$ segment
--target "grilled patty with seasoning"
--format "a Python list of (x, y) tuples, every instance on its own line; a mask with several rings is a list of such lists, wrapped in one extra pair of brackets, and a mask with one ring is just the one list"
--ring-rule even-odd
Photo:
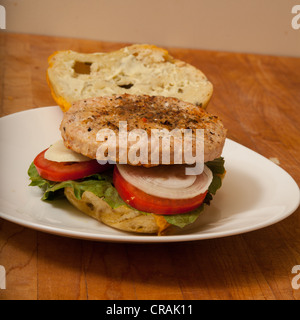
[[(97, 140), (97, 133), (102, 129), (108, 129), (112, 130), (117, 138), (119, 134), (119, 121), (127, 121), (127, 133), (134, 129), (142, 129), (146, 131), (149, 137), (148, 142), (150, 146), (151, 129), (166, 130), (171, 131), (174, 129), (191, 129), (194, 141), (196, 138), (196, 129), (204, 129), (204, 162), (210, 161), (220, 157), (226, 137), (226, 130), (218, 117), (210, 114), (193, 104), (169, 97), (140, 95), (134, 95), (125, 94), (121, 95), (92, 98), (75, 102), (67, 112), (65, 113), (60, 127), (65, 146), (74, 151), (94, 159), (96, 158), (97, 150), (103, 142)], [(128, 163), (138, 165), (151, 166), (150, 155), (151, 148), (149, 147), (149, 164), (137, 163)], [(119, 162), (118, 152), (120, 147), (117, 140), (116, 145), (117, 151), (115, 161)], [(170, 164), (174, 164), (172, 155), (174, 150), (170, 150), (171, 152)], [(133, 143), (127, 143), (127, 152)], [(162, 147), (160, 144), (158, 152), (162, 153)]]

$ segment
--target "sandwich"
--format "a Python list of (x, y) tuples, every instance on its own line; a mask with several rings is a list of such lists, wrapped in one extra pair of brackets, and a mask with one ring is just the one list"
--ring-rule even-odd
[[(183, 228), (195, 222), (221, 186), (225, 171), (222, 152), (226, 136), (226, 130), (220, 119), (192, 103), (173, 97), (128, 94), (126, 93), (81, 99), (72, 103), (70, 108), (64, 113), (60, 128), (62, 139), (37, 155), (31, 165), (28, 171), (32, 186), (39, 186), (43, 191), (42, 200), (50, 201), (62, 196), (82, 212), (113, 228), (128, 232), (163, 235), (177, 228)], [(189, 136), (188, 142), (182, 139)]]

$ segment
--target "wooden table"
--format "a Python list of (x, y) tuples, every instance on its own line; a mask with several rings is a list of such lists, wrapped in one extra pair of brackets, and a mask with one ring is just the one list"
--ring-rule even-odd
[[(98, 242), (73, 239), (42, 233), (0, 219), (0, 264), (6, 267), (6, 290), (0, 290), (0, 299), (114, 299), (118, 300), (129, 299), (177, 299), (182, 300), (193, 299), (300, 299), (300, 290), (293, 289), (291, 282), (295, 275), (291, 272), (294, 265), (300, 265), (300, 209), (283, 221), (260, 230), (230, 237), (201, 241), (161, 244), (131, 244)], [(295, 58), (169, 48), (171, 54), (200, 68), (214, 84), (214, 94), (208, 109), (212, 113), (219, 114), (228, 130), (228, 137), (254, 150), (268, 158), (273, 157), (278, 159), (281, 167), (291, 174), (299, 185), (300, 176), (300, 58)], [(20, 34), (1, 33), (0, 85), (1, 95), (1, 116), (28, 109), (41, 107), (55, 104), (50, 94), (45, 78), (48, 56), (56, 50), (70, 49), (85, 52), (108, 51), (120, 48), (123, 44)]]

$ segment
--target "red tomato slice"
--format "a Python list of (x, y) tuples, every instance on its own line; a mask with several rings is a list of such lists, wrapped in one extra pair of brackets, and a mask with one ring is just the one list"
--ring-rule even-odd
[(47, 160), (44, 156), (47, 149), (36, 156), (34, 160), (34, 164), (40, 176), (45, 179), (58, 182), (63, 181), (80, 179), (93, 174), (102, 172), (112, 167), (112, 165), (108, 164), (102, 165), (97, 162), (97, 160), (93, 160), (81, 162), (58, 162)]
[(162, 198), (150, 195), (144, 192), (131, 184), (124, 179), (121, 175), (117, 167), (115, 165), (113, 176), (113, 181), (114, 185), (122, 199), (131, 206), (141, 211), (167, 215), (185, 213), (193, 210), (200, 206), (203, 202), (207, 193), (207, 191), (204, 193), (192, 198), (188, 199), (178, 199), (180, 200)]

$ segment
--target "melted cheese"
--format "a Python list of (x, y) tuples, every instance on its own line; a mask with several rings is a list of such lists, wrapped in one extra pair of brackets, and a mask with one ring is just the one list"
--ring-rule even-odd
[(51, 145), (50, 147), (45, 153), (45, 158), (48, 160), (58, 162), (80, 162), (87, 161), (91, 160), (91, 159), (81, 154), (77, 153), (70, 149), (66, 148), (62, 140), (60, 140)]

